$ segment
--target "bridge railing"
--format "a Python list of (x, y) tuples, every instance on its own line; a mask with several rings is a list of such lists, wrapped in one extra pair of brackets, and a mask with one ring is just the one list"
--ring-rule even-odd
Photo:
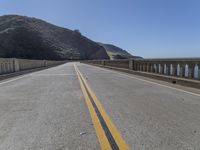
[(140, 71), (148, 72), (153, 73), (164, 75), (173, 76), (182, 78), (195, 79), (200, 79), (200, 60), (199, 58), (193, 59), (186, 58), (182, 59), (151, 59), (135, 60), (134, 63), (133, 70)]
[(145, 72), (163, 75), (166, 76), (171, 76), (176, 77), (189, 79), (200, 80), (200, 58), (180, 58), (174, 59), (176, 58), (172, 59), (135, 59), (115, 60), (91, 60), (86, 62), (88, 63), (97, 64), (101, 65), (114, 67), (128, 69), (136, 71)]
[(0, 58), (0, 74), (5, 74), (21, 71), (32, 69), (45, 67), (49, 67), (54, 65), (58, 65), (67, 62), (65, 61), (57, 61), (41, 60), (32, 60), (24, 59), (8, 58)]

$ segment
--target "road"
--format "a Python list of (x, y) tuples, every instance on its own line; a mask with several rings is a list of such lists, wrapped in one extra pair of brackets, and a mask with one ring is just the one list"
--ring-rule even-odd
[(200, 150), (200, 97), (199, 90), (183, 90), (163, 82), (151, 81), (146, 78), (130, 75), (80, 63), (66, 63), (66, 64), (33, 73), (18, 77), (6, 80), (0, 82), (0, 150), (81, 150), (116, 149), (153, 150)]

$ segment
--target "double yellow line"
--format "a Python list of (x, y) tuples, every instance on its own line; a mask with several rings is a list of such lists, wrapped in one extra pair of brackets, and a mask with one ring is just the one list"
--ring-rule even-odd
[(80, 84), (85, 100), (91, 116), (94, 127), (96, 131), (97, 136), (102, 150), (128, 150), (130, 149), (122, 137), (120, 133), (117, 129), (115, 125), (113, 123), (100, 102), (92, 91), (88, 84), (79, 70), (76, 65), (74, 65)]

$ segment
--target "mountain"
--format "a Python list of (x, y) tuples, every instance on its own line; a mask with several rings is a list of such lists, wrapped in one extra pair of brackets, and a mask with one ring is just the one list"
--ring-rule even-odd
[(60, 60), (71, 59), (110, 59), (104, 47), (82, 35), (78, 30), (71, 30), (53, 25), (42, 20), (34, 18), (24, 16), (12, 15), (7, 15), (3, 16), (0, 16), (0, 57), (10, 58), (13, 57), (17, 58), (34, 59)]
[(138, 58), (136, 59), (140, 58), (140, 59), (143, 57), (135, 56), (134, 56), (127, 52), (127, 51), (120, 48), (114, 45), (108, 44), (99, 43), (99, 45), (103, 46), (106, 50), (107, 54), (109, 55), (110, 59), (123, 59), (134, 58)]

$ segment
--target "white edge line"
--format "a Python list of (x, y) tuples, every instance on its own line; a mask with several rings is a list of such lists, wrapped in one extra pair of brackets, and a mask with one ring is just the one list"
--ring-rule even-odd
[[(35, 73), (37, 73), (41, 72), (45, 70), (45, 71), (53, 68), (57, 67), (59, 66), (52, 66), (54, 67), (47, 68), (43, 70), (36, 71), (31, 73), (23, 74), (25, 75), (20, 75), (20, 77), (12, 77), (15, 79), (10, 79), (10, 81), (8, 77), (8, 79), (4, 79), (7, 81), (2, 80), (2, 83), (0, 80), (0, 85), (4, 85), (3, 84), (12, 82), (26, 77), (29, 76), (34, 76)], [(62, 65), (58, 65), (60, 66), (64, 65), (63, 63)]]
[(37, 76), (35, 77), (40, 76), (62, 76), (75, 75), (73, 74), (32, 74), (28, 76), (34, 76), (32, 77)]
[[(165, 85), (150, 81), (143, 79), (138, 78), (133, 76), (128, 75), (124, 73), (120, 73), (116, 71), (110, 70), (105, 68), (101, 68), (102, 70), (106, 70), (107, 71), (116, 73), (122, 76), (124, 76), (135, 79), (141, 81), (149, 83), (156, 85), (157, 85), (171, 89), (176, 90), (180, 92), (182, 92), (193, 95), (200, 97), (200, 94), (198, 94), (191, 92), (180, 89), (179, 89)], [(92, 67), (96, 67), (98, 66), (94, 66)]]
[(29, 75), (24, 75), (13, 79), (0, 82), (0, 85), (11, 82), (21, 79), (28, 76)]
[(157, 85), (171, 89), (172, 89), (182, 92), (193, 95), (198, 96), (200, 96), (200, 94), (198, 94), (191, 92), (180, 89), (179, 89), (165, 85), (150, 81), (146, 80), (131, 76), (125, 74), (117, 73), (118, 74), (129, 77), (130, 78), (136, 79), (144, 82), (150, 83), (156, 85)]

